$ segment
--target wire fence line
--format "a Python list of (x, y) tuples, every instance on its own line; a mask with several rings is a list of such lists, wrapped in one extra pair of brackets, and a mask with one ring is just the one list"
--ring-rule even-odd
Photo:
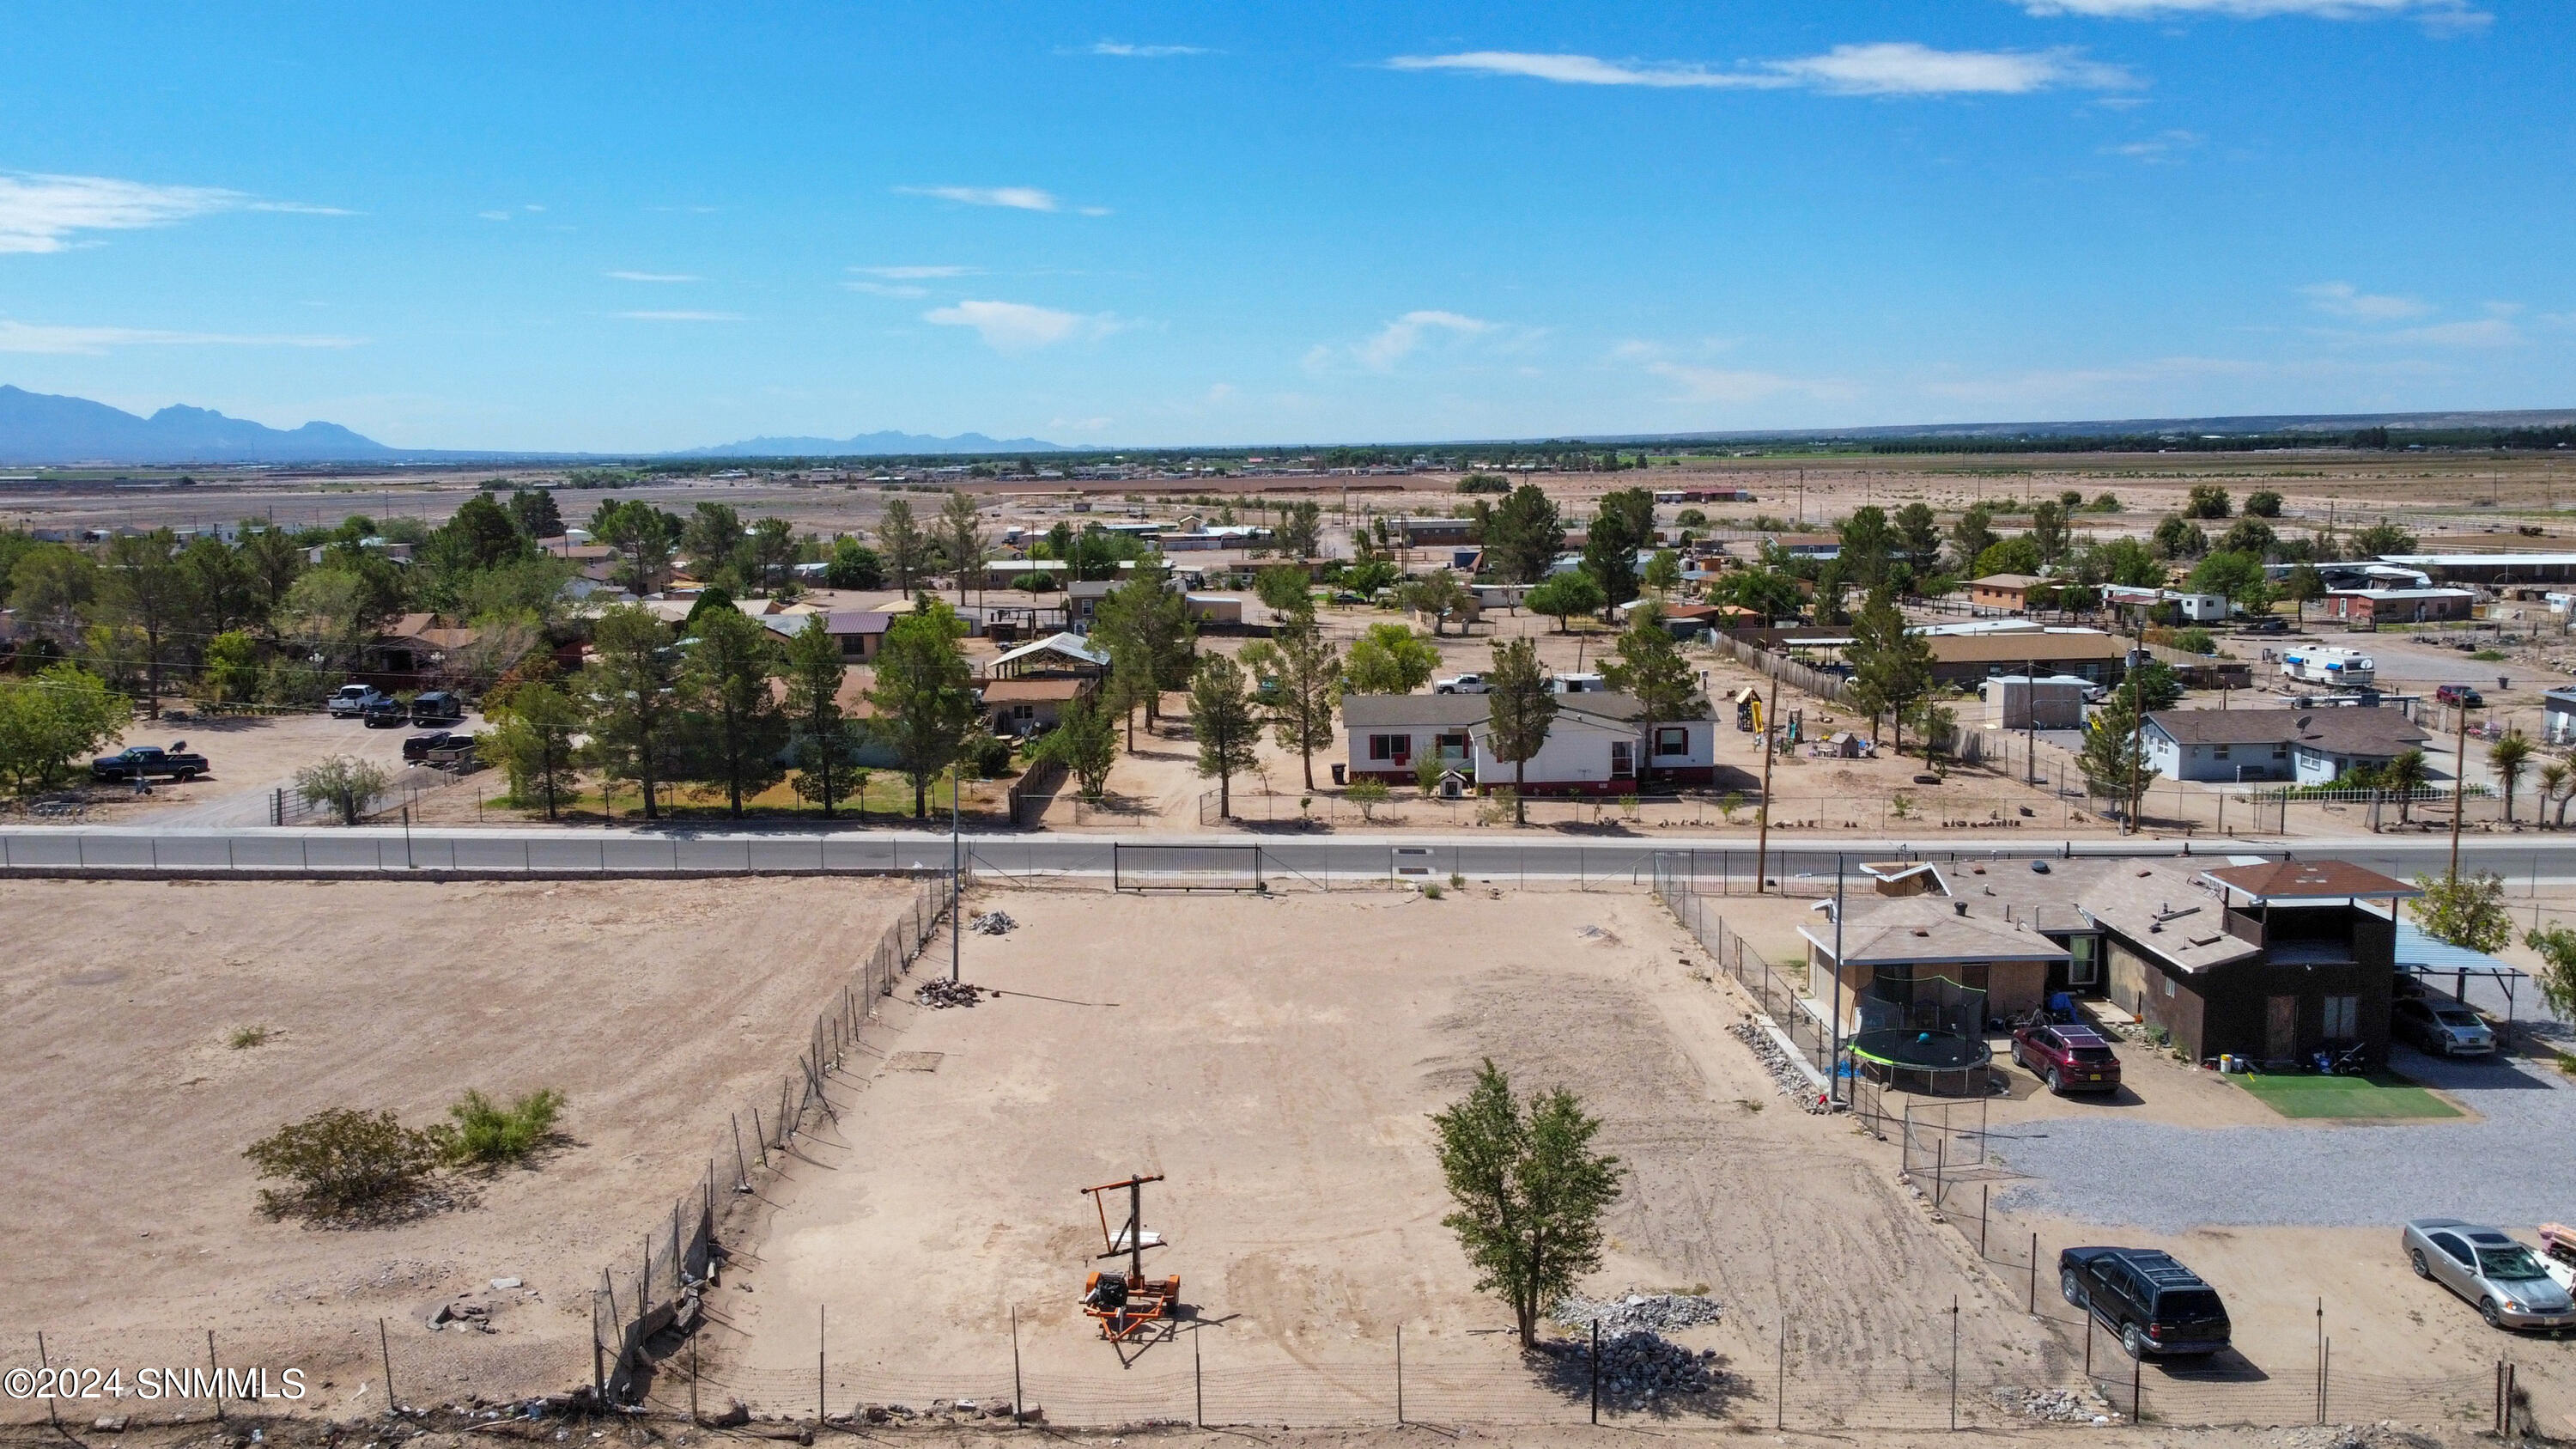
[(718, 1206), (752, 1198), (796, 1156), (798, 1137), (819, 1121), (838, 1122), (838, 1111), (826, 1088), (860, 1047), (861, 1034), (957, 903), (952, 879), (936, 876), (916, 884), (905, 914), (891, 924), (811, 1026), (806, 1047), (776, 1092), (737, 1105), (727, 1132), (710, 1147), (704, 1180), (672, 1203), (666, 1220), (658, 1216), (642, 1225), (638, 1254), (625, 1265), (605, 1264), (592, 1298), (592, 1385), (601, 1402), (633, 1402), (639, 1397), (638, 1380), (654, 1371), (657, 1341), (664, 1335), (686, 1336), (697, 1324), (702, 1294), (724, 1256), (717, 1229), (730, 1215)]

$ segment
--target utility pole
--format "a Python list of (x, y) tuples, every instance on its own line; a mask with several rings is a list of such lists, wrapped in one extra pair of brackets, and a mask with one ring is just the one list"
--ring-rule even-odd
[[(2142, 768), (2144, 715), (2140, 663), (2131, 663), (2128, 680), (2132, 695), (2133, 723), (2132, 755), (2130, 771), (2128, 808), (2124, 813), (2124, 834), (2136, 833), (2141, 791), (2140, 774)], [(2144, 613), (2142, 609), (2136, 629), (2136, 651), (2143, 653)]]
[(1776, 726), (1778, 679), (1774, 675), (1768, 703), (1765, 707), (1760, 734), (1764, 756), (1757, 848), (1756, 872), (1757, 896), (1764, 893), (1766, 882), (1767, 835), (1772, 798), (1773, 731)]
[(2448, 881), (2456, 885), (2462, 820), (2465, 807), (2465, 748), (2468, 708), (2463, 704), (2454, 706), (2457, 718), (2455, 740), (2455, 779), (2453, 820), (2450, 836)]
[(1834, 944), (1835, 966), (1832, 1005), (1832, 1050), (1827, 1065), (1829, 1102), (1838, 1104), (1842, 1101), (1840, 1063), (1843, 1036), (1840, 1014), (1844, 941), (1843, 933), (1845, 857), (1838, 853), (1834, 913)]
[(952, 801), (952, 892), (950, 905), (952, 946), (951, 984), (956, 984), (960, 978), (964, 921), (962, 914), (962, 844), (959, 797), (963, 771), (956, 762), (951, 765)]

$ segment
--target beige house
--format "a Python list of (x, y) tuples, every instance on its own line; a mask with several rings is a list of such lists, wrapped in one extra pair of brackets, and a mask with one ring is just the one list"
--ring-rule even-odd
[(1906, 1002), (1920, 986), (1943, 980), (1984, 992), (1986, 1017), (2006, 1018), (2030, 1012), (2045, 1003), (2052, 967), (2070, 961), (2070, 951), (2022, 920), (2007, 919), (2002, 905), (1980, 898), (1958, 898), (1928, 893), (1889, 898), (1868, 897), (1847, 901), (1838, 957), (1835, 926), (1829, 918), (1800, 929), (1809, 947), (1810, 994), (1821, 1003), (1841, 1002), (1843, 1033), (1859, 1030), (1864, 998)]

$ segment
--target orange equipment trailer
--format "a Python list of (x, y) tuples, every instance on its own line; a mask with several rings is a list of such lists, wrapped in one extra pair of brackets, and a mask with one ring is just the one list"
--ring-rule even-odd
[[(1081, 1300), (1084, 1313), (1099, 1322), (1103, 1338), (1113, 1342), (1131, 1341), (1154, 1324), (1165, 1323), (1178, 1301), (1180, 1279), (1175, 1275), (1150, 1283), (1142, 1273), (1142, 1252), (1166, 1245), (1159, 1236), (1144, 1230), (1141, 1217), (1141, 1185), (1163, 1180), (1161, 1174), (1137, 1175), (1121, 1181), (1080, 1190), (1093, 1198), (1099, 1212), (1104, 1244), (1099, 1261), (1125, 1256), (1129, 1261), (1126, 1273), (1091, 1271)], [(1124, 1226), (1113, 1233), (1106, 1220), (1105, 1193), (1125, 1189), (1130, 1209)]]

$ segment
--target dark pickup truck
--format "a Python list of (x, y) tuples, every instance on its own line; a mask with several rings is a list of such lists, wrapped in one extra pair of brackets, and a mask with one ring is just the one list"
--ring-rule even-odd
[(187, 782), (211, 770), (208, 761), (201, 755), (157, 747), (138, 746), (93, 759), (90, 768), (93, 779), (104, 781), (130, 781), (142, 778), (168, 778)]
[(2086, 1310), (2119, 1336), (2122, 1346), (2134, 1359), (2150, 1356), (2207, 1356), (2229, 1346), (2231, 1323), (2217, 1291), (2170, 1255), (2158, 1250), (2110, 1247), (2077, 1247), (2060, 1252), (2061, 1290), (2069, 1304)]

